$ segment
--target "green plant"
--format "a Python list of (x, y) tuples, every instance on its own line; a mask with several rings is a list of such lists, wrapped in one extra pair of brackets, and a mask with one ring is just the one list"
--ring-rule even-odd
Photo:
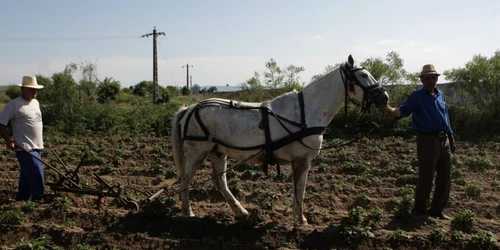
[(467, 163), (467, 164), (471, 170), (478, 172), (484, 172), (487, 170), (493, 169), (494, 168), (494, 164), (489, 157), (485, 156), (482, 157), (476, 156), (472, 157), (470, 157), (468, 162)]
[(342, 172), (346, 174), (359, 175), (367, 171), (368, 170), (368, 166), (364, 164), (360, 163), (356, 163), (348, 162), (342, 166)]
[(407, 222), (412, 220), (410, 209), (411, 209), (413, 198), (413, 196), (409, 194), (405, 194), (403, 197), (403, 198), (399, 204), (397, 205), (395, 213), (395, 217), (400, 220), (403, 221)]
[(463, 210), (457, 214), (451, 223), (452, 229), (457, 230), (459, 230), (467, 233), (471, 233), (474, 225), (475, 215), (471, 210)]
[(69, 198), (65, 197), (58, 197), (54, 198), (50, 206), (51, 209), (59, 211), (67, 211), (69, 210), (69, 206), (71, 202), (71, 201)]
[(353, 205), (355, 206), (359, 206), (365, 208), (371, 203), (371, 199), (370, 198), (365, 192), (362, 192), (357, 195), (356, 200), (355, 200)]
[(454, 230), (453, 230), (450, 235), (450, 237), (451, 241), (456, 242), (463, 242), (465, 238), (465, 236), (463, 232), (462, 231)]
[(471, 241), (473, 243), (477, 244), (482, 247), (490, 247), (495, 245), (496, 241), (495, 237), (494, 237), (493, 233), (492, 233), (488, 231), (482, 231), (472, 236)]
[(384, 212), (382, 209), (377, 206), (371, 209), (365, 217), (364, 220), (363, 224), (367, 225), (380, 222), (382, 220)]
[(446, 231), (442, 228), (438, 227), (440, 228), (435, 228), (431, 230), (428, 236), (429, 240), (433, 242), (440, 242), (444, 241), (446, 233)]
[(25, 213), (29, 213), (33, 211), (37, 206), (37, 203), (29, 201), (26, 205), (22, 206), (21, 210)]
[(473, 199), (478, 199), (480, 196), (483, 190), (483, 187), (477, 184), (467, 184), (464, 191), (466, 198)]
[(390, 237), (391, 240), (399, 241), (404, 240), (410, 239), (410, 237), (406, 232), (406, 231), (400, 229), (396, 229), (398, 230), (393, 231)]
[(90, 246), (91, 245), (86, 244), (78, 244), (72, 248), (70, 249), (73, 250), (92, 250), (95, 249)]
[(9, 209), (1, 216), (0, 217), (0, 222), (1, 224), (14, 225), (22, 225), (22, 224), (27, 222), (28, 220), (28, 216), (23, 212), (19, 210), (15, 209)]
[(359, 225), (364, 215), (364, 210), (363, 208), (359, 206), (356, 206), (348, 210), (348, 221), (353, 225)]
[(374, 237), (374, 235), (370, 230), (368, 227), (364, 227), (349, 225), (342, 224), (337, 228), (336, 233), (336, 235), (335, 235), (338, 242), (342, 242), (342, 243), (350, 245), (355, 244), (355, 243), (360, 241), (367, 240), (370, 238)]
[(243, 188), (243, 187), (240, 182), (234, 181), (233, 181), (228, 184), (229, 189), (233, 195), (238, 196), (238, 194), (242, 193), (244, 189)]

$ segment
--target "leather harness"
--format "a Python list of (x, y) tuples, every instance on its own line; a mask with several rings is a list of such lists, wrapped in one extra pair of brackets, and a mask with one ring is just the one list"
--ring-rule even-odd
[[(325, 131), (326, 127), (321, 126), (315, 127), (308, 127), (305, 120), (304, 101), (303, 92), (298, 92), (298, 98), (300, 110), (300, 123), (293, 121), (274, 113), (272, 110), (264, 106), (243, 106), (236, 104), (231, 100), (227, 101), (217, 100), (207, 100), (199, 102), (192, 111), (188, 115), (184, 127), (182, 140), (201, 141), (210, 141), (218, 145), (238, 150), (252, 150), (263, 149), (265, 152), (264, 160), (261, 167), (266, 175), (268, 174), (268, 165), (277, 165), (277, 174), (280, 175), (279, 163), (276, 159), (273, 152), (295, 141), (297, 141), (307, 148), (314, 149), (302, 143), (302, 139), (309, 136), (321, 134)], [(262, 122), (260, 128), (264, 129), (265, 143), (259, 145), (244, 147), (229, 144), (212, 136), (207, 128), (202, 121), (199, 114), (199, 110), (205, 107), (216, 107), (253, 110), (259, 109), (262, 115)], [(365, 87), (361, 83), (353, 73), (364, 68), (351, 69), (346, 65), (341, 68), (341, 76), (345, 86), (346, 110), (347, 113), (347, 108), (348, 90), (353, 91), (355, 85), (360, 86), (364, 92), (364, 97), (362, 103), (362, 113), (368, 111), (371, 105), (370, 99), (377, 97), (379, 93), (383, 93), (384, 89), (377, 84)], [(269, 115), (273, 116), (278, 122), (288, 133), (288, 135), (275, 141), (271, 139), (269, 124)], [(203, 136), (197, 136), (187, 135), (188, 125), (193, 114), (200, 127), (205, 135)], [(292, 132), (282, 123), (285, 122), (300, 128), (298, 132)]]

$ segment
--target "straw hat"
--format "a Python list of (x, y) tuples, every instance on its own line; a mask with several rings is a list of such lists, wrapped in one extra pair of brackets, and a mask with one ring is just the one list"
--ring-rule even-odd
[(37, 81), (35, 76), (25, 76), (24, 75), (22, 84), (18, 84), (18, 86), (19, 86), (27, 88), (41, 89), (45, 86), (41, 85), (38, 85)]
[(420, 77), (426, 75), (435, 75), (439, 76), (442, 75), (438, 73), (435, 68), (434, 65), (430, 64), (426, 64), (428, 65), (424, 65), (420, 74)]

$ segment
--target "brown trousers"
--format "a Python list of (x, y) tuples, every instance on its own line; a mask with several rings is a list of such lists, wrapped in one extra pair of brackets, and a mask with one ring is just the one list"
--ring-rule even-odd
[(448, 203), (449, 199), (451, 183), (451, 152), (448, 138), (429, 135), (417, 135), (417, 151), (419, 174), (418, 182), (416, 188), (415, 197), (414, 210), (420, 212), (426, 212), (434, 179), (434, 174), (436, 172), (435, 187), (433, 196), (429, 211), (431, 213), (438, 213), (442, 212)]

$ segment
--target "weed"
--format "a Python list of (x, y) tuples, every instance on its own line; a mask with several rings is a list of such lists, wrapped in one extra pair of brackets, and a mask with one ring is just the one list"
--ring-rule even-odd
[(22, 206), (21, 210), (25, 213), (29, 213), (33, 211), (37, 206), (37, 203), (33, 202), (29, 201), (31, 202), (29, 202), (25, 205)]
[(457, 214), (455, 218), (453, 219), (451, 223), (452, 229), (462, 231), (467, 233), (471, 233), (474, 225), (475, 215), (471, 210), (463, 210)]
[(437, 228), (432, 229), (428, 236), (428, 237), (431, 242), (435, 242), (435, 243), (444, 241), (446, 233), (446, 232), (443, 228), (439, 227)]
[(336, 236), (338, 241), (349, 245), (353, 245), (354, 243), (362, 241), (367, 240), (374, 237), (374, 235), (370, 230), (370, 228), (366, 227), (353, 226), (349, 225), (342, 224), (337, 228), (336, 232)]
[(398, 175), (396, 178), (396, 184), (401, 185), (406, 185), (411, 184), (416, 185), (416, 184), (418, 180), (418, 175), (416, 174), (405, 174), (401, 175)]
[(365, 192), (361, 192), (361, 193), (357, 195), (356, 200), (354, 202), (353, 206), (359, 206), (365, 208), (371, 203), (371, 199), (370, 198)]
[(90, 246), (91, 245), (86, 244), (78, 244), (72, 248), (70, 249), (73, 250), (92, 250), (95, 249)]
[(424, 241), (426, 240), (426, 236), (424, 234), (418, 233), (417, 235), (416, 233), (413, 237), (413, 239), (420, 241)]
[(351, 162), (347, 162), (346, 164), (342, 166), (342, 172), (346, 174), (359, 175), (365, 172), (369, 169), (367, 165), (360, 163), (356, 164)]
[(487, 248), (495, 245), (496, 241), (495, 237), (494, 237), (493, 233), (492, 233), (488, 231), (483, 231), (476, 234), (471, 238), (471, 242), (477, 244), (482, 247)]
[(463, 232), (458, 230), (453, 230), (450, 235), (450, 237), (451, 241), (455, 242), (459, 242), (460, 243), (464, 241), (465, 240), (465, 236)]
[(100, 175), (108, 175), (113, 172), (114, 169), (112, 165), (108, 164), (104, 164), (106, 165), (103, 165), (99, 167), (99, 171)]
[(396, 229), (398, 230), (393, 231), (390, 237), (391, 240), (399, 241), (406, 240), (410, 239), (410, 237), (406, 232), (406, 231), (400, 229)]
[(400, 220), (406, 222), (411, 221), (412, 217), (411, 218), (411, 213), (410, 211), (413, 199), (413, 196), (406, 194), (408, 195), (404, 195), (402, 200), (398, 205), (396, 208), (395, 217)]
[(471, 199), (477, 199), (480, 197), (482, 190), (483, 192), (483, 187), (477, 184), (467, 184), (465, 187), (465, 191), (464, 191), (466, 198)]
[(382, 209), (377, 206), (375, 207), (373, 207), (368, 213), (364, 219), (364, 220), (363, 224), (367, 225), (371, 224), (375, 224), (381, 221), (384, 213)]
[(470, 157), (467, 163), (467, 164), (472, 171), (479, 172), (484, 172), (487, 170), (493, 169), (494, 167), (494, 165), (489, 157), (485, 156), (486, 157), (482, 157), (474, 156), (475, 157)]
[(353, 225), (359, 225), (364, 215), (364, 210), (362, 207), (358, 206), (355, 207), (348, 210), (348, 221)]
[(65, 212), (69, 210), (69, 206), (71, 202), (71, 201), (69, 198), (65, 197), (56, 197), (55, 199), (54, 197), (52, 204), (51, 202), (50, 208), (57, 211), (65, 211)]
[(28, 216), (23, 212), (19, 210), (10, 208), (12, 209), (7, 210), (0, 218), (0, 224), (15, 225), (22, 225), (22, 224), (27, 222), (28, 220)]

